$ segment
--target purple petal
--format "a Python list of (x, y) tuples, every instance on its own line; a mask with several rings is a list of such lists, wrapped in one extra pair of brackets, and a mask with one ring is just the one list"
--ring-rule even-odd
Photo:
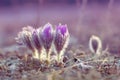
[(24, 40), (23, 40), (26, 45), (29, 49), (33, 49), (33, 47), (31, 43), (30, 37), (26, 35), (24, 35)]
[(61, 25), (57, 26), (55, 35), (55, 39), (54, 43), (57, 51), (58, 53), (63, 49), (65, 44), (66, 44), (67, 40), (69, 37), (68, 38), (69, 35), (68, 30), (66, 25)]
[(53, 39), (53, 32), (52, 25), (48, 23), (48, 24), (45, 25), (41, 34), (41, 39), (43, 44), (45, 48), (45, 49), (49, 50), (51, 46)]
[(19, 33), (17, 38), (17, 42), (25, 45), (30, 49), (33, 50), (34, 48), (32, 43), (31, 42), (31, 31), (34, 29), (31, 27), (24, 27), (22, 31), (20, 32)]
[(30, 36), (29, 32), (25, 32), (24, 34), (24, 32), (20, 34), (24, 35), (21, 37), (23, 41), (23, 42), (29, 49), (33, 50), (33, 46), (31, 42), (31, 34)]
[(58, 25), (56, 31), (59, 32), (64, 36), (67, 32), (67, 25), (61, 25), (60, 23), (59, 27)]
[(32, 34), (32, 38), (34, 45), (37, 49), (41, 49), (41, 43), (40, 43), (37, 30), (34, 30)]
[(55, 41), (54, 42), (56, 49), (58, 53), (62, 50), (64, 45), (66, 41), (66, 38), (62, 38), (64, 37), (60, 34), (58, 32), (55, 37)]
[(48, 23), (48, 24), (45, 25), (43, 29), (43, 33), (46, 38), (49, 37), (51, 37), (52, 27), (52, 25)]

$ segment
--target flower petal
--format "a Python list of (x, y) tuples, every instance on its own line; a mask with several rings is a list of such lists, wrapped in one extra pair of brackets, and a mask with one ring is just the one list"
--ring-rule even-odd
[(49, 50), (51, 46), (53, 39), (53, 32), (52, 25), (48, 23), (49, 24), (46, 24), (43, 28), (41, 35), (41, 40), (45, 48), (45, 49)]
[(39, 39), (37, 30), (34, 30), (32, 33), (32, 37), (33, 43), (35, 47), (35, 48), (39, 49), (37, 50), (41, 49), (41, 44)]

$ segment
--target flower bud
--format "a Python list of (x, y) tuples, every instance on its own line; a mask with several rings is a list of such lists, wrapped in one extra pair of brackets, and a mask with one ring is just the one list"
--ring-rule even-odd
[(52, 25), (48, 23), (49, 24), (47, 24), (44, 26), (40, 35), (41, 40), (44, 47), (46, 51), (46, 57), (49, 61), (50, 57), (51, 49), (54, 36), (53, 35), (53, 30)]
[(36, 30), (35, 29), (32, 33), (32, 41), (34, 45), (37, 50), (41, 50), (42, 45), (41, 44), (40, 40), (39, 39), (38, 33), (40, 33)]
[(32, 42), (34, 46), (36, 51), (35, 52), (34, 58), (40, 59), (41, 62), (42, 49), (41, 41), (40, 41), (39, 37), (39, 33), (40, 29), (36, 29), (38, 30), (34, 29), (32, 33)]
[(16, 41), (20, 44), (23, 44), (27, 46), (29, 49), (33, 51), (34, 49), (34, 47), (31, 41), (31, 37), (32, 33), (30, 32), (34, 29), (32, 27), (28, 26), (29, 27), (24, 27), (22, 31), (20, 32), (19, 33), (17, 39), (16, 37)]
[(56, 27), (55, 36), (54, 44), (55, 46), (56, 51), (58, 55), (58, 60), (59, 62), (62, 57), (64, 53), (65, 49), (66, 48), (67, 48), (69, 40), (69, 33), (67, 27), (67, 25), (63, 25), (59, 24), (60, 25)]

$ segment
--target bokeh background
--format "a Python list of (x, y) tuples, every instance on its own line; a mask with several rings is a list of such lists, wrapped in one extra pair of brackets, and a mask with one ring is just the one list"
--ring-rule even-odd
[(104, 49), (107, 45), (109, 46), (109, 50), (113, 53), (120, 53), (120, 0), (0, 0), (0, 49), (8, 48), (12, 48), (14, 44), (16, 44), (14, 39), (17, 35), (18, 32), (22, 30), (22, 27), (24, 27), (28, 25), (37, 28), (44, 25), (49, 22), (54, 25), (54, 26), (60, 24), (58, 23), (67, 24), (68, 26), (71, 37), (71, 43), (73, 43), (75, 45), (84, 45), (87, 49), (88, 47), (88, 42), (91, 35), (96, 35), (100, 37), (102, 39)]

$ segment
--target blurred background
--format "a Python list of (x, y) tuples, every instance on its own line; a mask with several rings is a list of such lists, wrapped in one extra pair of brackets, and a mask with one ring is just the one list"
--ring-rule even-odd
[(105, 48), (107, 44), (108, 45), (111, 52), (116, 53), (120, 53), (120, 0), (0, 0), (0, 48), (2, 49), (8, 47), (12, 47), (12, 45), (16, 44), (14, 39), (17, 35), (18, 32), (22, 30), (22, 28), (28, 25), (37, 28), (44, 25), (49, 22), (54, 25), (58, 25), (59, 23), (66, 24), (68, 25), (69, 31), (71, 35), (71, 41), (74, 45), (80, 43), (78, 44), (84, 45), (87, 49), (88, 47), (88, 42), (91, 35), (96, 35), (100, 37), (103, 41), (103, 44)]

